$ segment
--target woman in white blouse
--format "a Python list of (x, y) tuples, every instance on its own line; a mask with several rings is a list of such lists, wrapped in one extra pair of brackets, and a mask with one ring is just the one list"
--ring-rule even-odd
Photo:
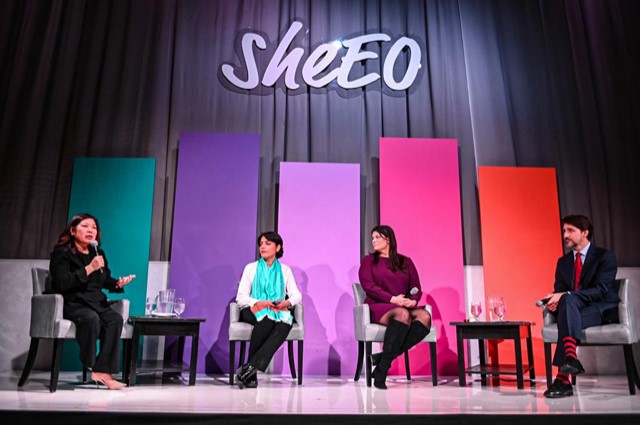
[(258, 370), (264, 372), (278, 348), (284, 343), (293, 323), (292, 311), (295, 305), (301, 302), (302, 296), (298, 289), (293, 275), (289, 267), (280, 263), (278, 259), (283, 256), (283, 240), (278, 233), (270, 231), (262, 233), (257, 240), (261, 259), (246, 266), (239, 284), (236, 300), (240, 308), (240, 320), (253, 325), (248, 362), (241, 366), (236, 373), (236, 382), (240, 389), (245, 387), (254, 388), (258, 386), (257, 375)]

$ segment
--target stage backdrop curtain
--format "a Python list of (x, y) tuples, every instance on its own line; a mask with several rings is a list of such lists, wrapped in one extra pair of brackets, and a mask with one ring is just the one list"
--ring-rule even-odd
[[(2, 0), (0, 10), (0, 258), (46, 258), (66, 219), (73, 157), (155, 157), (157, 162), (150, 259), (169, 260), (178, 141), (181, 132), (260, 133), (261, 158), (258, 229), (275, 228), (280, 161), (361, 163), (362, 253), (369, 249), (369, 231), (379, 220), (378, 138), (382, 137), (454, 138), (459, 142), (465, 264), (482, 264), (476, 170), (481, 165), (556, 167), (561, 213), (583, 212), (595, 220), (595, 243), (615, 249), (621, 266), (640, 266), (636, 217), (640, 216), (640, 172), (636, 163), (640, 155), (640, 68), (637, 60), (640, 42), (640, 2), (634, 0), (414, 1), (355, 1), (260, 0), (247, 1), (104, 0)], [(221, 83), (220, 68), (223, 63), (241, 65), (240, 36), (245, 31), (260, 33), (267, 41), (267, 51), (254, 50), (260, 71), (264, 70), (276, 47), (294, 19), (305, 25), (292, 44), (305, 49), (304, 59), (320, 43), (381, 31), (396, 39), (404, 34), (419, 41), (423, 49), (422, 67), (416, 83), (407, 91), (391, 93), (380, 81), (358, 90), (345, 91), (334, 84), (322, 89), (287, 90), (281, 78), (275, 86), (247, 92), (230, 90)], [(382, 68), (380, 59), (354, 65), (351, 80)], [(392, 43), (371, 43), (365, 49), (385, 55)]]

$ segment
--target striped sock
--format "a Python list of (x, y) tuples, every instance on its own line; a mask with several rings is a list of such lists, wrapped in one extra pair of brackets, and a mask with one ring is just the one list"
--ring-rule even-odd
[(570, 382), (569, 375), (565, 374), (563, 374), (558, 368), (558, 372), (555, 379), (565, 384), (569, 385), (571, 384)]
[(577, 359), (576, 346), (576, 340), (574, 337), (568, 336), (563, 337), (563, 342), (565, 351), (565, 355), (568, 359), (569, 358)]

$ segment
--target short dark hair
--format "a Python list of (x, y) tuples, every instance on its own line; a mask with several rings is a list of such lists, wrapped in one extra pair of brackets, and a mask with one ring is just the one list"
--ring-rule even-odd
[(589, 217), (582, 215), (577, 215), (568, 215), (563, 217), (561, 221), (562, 225), (566, 224), (571, 225), (577, 228), (582, 231), (588, 231), (587, 238), (590, 242), (593, 235), (593, 225)]
[(260, 244), (260, 240), (264, 237), (267, 240), (276, 244), (281, 246), (280, 251), (276, 251), (276, 258), (281, 258), (284, 252), (283, 241), (282, 237), (278, 233), (274, 231), (267, 231), (260, 234), (257, 239), (257, 244), (259, 248)]

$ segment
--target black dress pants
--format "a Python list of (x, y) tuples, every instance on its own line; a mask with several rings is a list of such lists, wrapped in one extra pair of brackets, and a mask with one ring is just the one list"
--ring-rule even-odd
[[(119, 343), (123, 326), (123, 317), (111, 308), (105, 308), (98, 311), (84, 305), (76, 304), (72, 306), (65, 306), (63, 314), (64, 318), (73, 322), (76, 327), (76, 339), (80, 347), (80, 359), (84, 366), (92, 371), (112, 374), (119, 372)], [(96, 357), (96, 343), (100, 339), (100, 351)]]
[(561, 366), (566, 363), (565, 356), (565, 350), (563, 341), (564, 337), (569, 336), (575, 338), (579, 343), (579, 338), (582, 330), (586, 328), (602, 324), (602, 315), (597, 307), (583, 302), (579, 297), (574, 294), (565, 294), (560, 300), (555, 315), (557, 319), (558, 335), (558, 339), (552, 364), (556, 366)]
[(260, 321), (258, 321), (250, 308), (245, 308), (240, 311), (240, 321), (253, 325), (253, 329), (250, 342), (249, 355), (249, 363), (259, 370), (264, 372), (268, 366), (274, 354), (286, 339), (292, 326), (283, 322), (276, 322), (265, 317)]

